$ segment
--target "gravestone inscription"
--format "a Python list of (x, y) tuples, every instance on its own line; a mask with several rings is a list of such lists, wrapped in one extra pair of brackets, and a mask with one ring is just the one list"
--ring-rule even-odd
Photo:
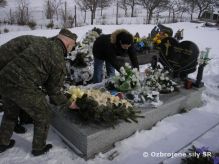
[(165, 68), (166, 69), (173, 73), (173, 77), (180, 77), (181, 79), (185, 79), (189, 73), (195, 72), (198, 61), (199, 50), (198, 46), (196, 44), (190, 41), (184, 41), (179, 43), (176, 39), (171, 37), (167, 37), (167, 38), (162, 39), (160, 46), (159, 44), (160, 54), (160, 58), (159, 56), (160, 61)]

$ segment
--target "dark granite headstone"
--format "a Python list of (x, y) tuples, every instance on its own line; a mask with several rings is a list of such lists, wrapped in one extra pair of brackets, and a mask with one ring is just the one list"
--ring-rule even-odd
[(180, 43), (175, 39), (171, 37), (168, 37), (163, 39), (159, 47), (160, 49), (160, 61), (164, 67), (172, 72), (174, 77), (179, 77), (182, 79), (186, 78), (188, 74), (194, 72), (198, 63), (197, 59), (198, 61), (199, 50), (196, 44), (190, 41), (184, 41)]
[(161, 24), (156, 25), (152, 30), (151, 33), (151, 38), (153, 38), (157, 35), (156, 34), (160, 32), (164, 32), (165, 33), (169, 35), (167, 36), (172, 36), (173, 34), (173, 30), (172, 29)]

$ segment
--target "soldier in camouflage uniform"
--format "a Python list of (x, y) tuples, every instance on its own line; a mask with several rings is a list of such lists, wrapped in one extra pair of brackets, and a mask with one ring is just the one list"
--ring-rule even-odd
[[(14, 41), (12, 42), (11, 41), (9, 45), (9, 43), (2, 46), (1, 45), (0, 52), (0, 70), (9, 62), (14, 58), (17, 56), (19, 56), (24, 49), (34, 41), (34, 36), (20, 36), (22, 37), (18, 37), (12, 40)], [(14, 130), (17, 133), (25, 133), (26, 131), (26, 129), (22, 126), (20, 125), (22, 124), (23, 120), (21, 119), (27, 119), (23, 121), (25, 121), (27, 122), (27, 121), (31, 122), (32, 121), (26, 113), (25, 111), (21, 110), (20, 109), (19, 117), (20, 119), (18, 120)], [(3, 104), (2, 99), (0, 94), (0, 112), (3, 111)], [(11, 42), (12, 44), (13, 43), (14, 46), (11, 46)], [(15, 46), (15, 45), (19, 45), (20, 46)], [(28, 119), (30, 120), (27, 120)]]
[[(4, 113), (0, 128), (0, 153), (14, 146), (15, 142), (11, 137), (19, 114), (19, 109), (23, 110), (34, 120), (34, 133), (32, 145), (32, 154), (36, 156), (44, 153), (48, 151), (52, 148), (52, 145), (46, 143), (50, 120), (50, 108), (46, 99), (46, 95), (42, 89), (44, 87), (50, 99), (50, 103), (57, 105), (62, 105), (71, 108), (72, 104), (63, 94), (61, 91), (63, 85), (66, 72), (64, 57), (68, 52), (70, 52), (75, 45), (77, 35), (66, 29), (62, 29), (57, 37), (51, 38), (32, 36), (22, 36), (14, 39), (5, 44), (0, 47), (0, 53), (7, 54), (9, 55), (0, 55), (0, 64), (2, 67), (0, 70), (0, 94), (2, 97), (4, 104)], [(1, 56), (6, 56), (5, 58)]]

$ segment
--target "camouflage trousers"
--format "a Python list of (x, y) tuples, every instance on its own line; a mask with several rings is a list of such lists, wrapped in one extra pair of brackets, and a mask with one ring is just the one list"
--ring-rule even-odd
[(50, 108), (48, 104), (44, 94), (33, 94), (33, 92), (24, 92), (21, 94), (12, 94), (9, 99), (9, 97), (6, 97), (2, 96), (2, 99), (4, 103), (3, 107), (4, 112), (0, 128), (0, 145), (8, 145), (18, 118), (19, 113), (21, 109), (25, 111), (33, 120), (34, 128), (34, 132), (32, 144), (32, 149), (35, 150), (40, 150), (44, 148), (45, 146), (49, 128), (50, 118), (51, 113), (50, 112)]

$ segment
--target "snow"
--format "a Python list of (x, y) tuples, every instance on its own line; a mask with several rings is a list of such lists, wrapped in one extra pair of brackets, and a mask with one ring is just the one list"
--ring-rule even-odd
[[(167, 26), (173, 28), (174, 33), (179, 29), (184, 29), (184, 39), (192, 41), (196, 43), (200, 50), (205, 50), (206, 47), (210, 47), (210, 58), (213, 58), (205, 68), (204, 72), (203, 81), (205, 82), (206, 90), (202, 93), (203, 104), (201, 107), (192, 109), (189, 113), (179, 114), (166, 118), (159, 122), (150, 130), (144, 130), (136, 132), (133, 136), (116, 143), (115, 148), (104, 154), (100, 153), (93, 159), (86, 161), (78, 156), (64, 144), (60, 138), (50, 129), (47, 142), (53, 144), (53, 149), (43, 156), (35, 157), (31, 156), (31, 146), (33, 131), (32, 125), (25, 125), (28, 131), (24, 134), (20, 135), (14, 133), (12, 137), (17, 141), (15, 147), (1, 154), (0, 155), (0, 164), (25, 164), (34, 163), (63, 164), (75, 163), (73, 164), (82, 164), (86, 163), (93, 164), (113, 164), (124, 163), (129, 164), (136, 163), (140, 164), (142, 163), (155, 164), (165, 160), (165, 163), (169, 163), (176, 164), (180, 162), (180, 158), (170, 158), (152, 157), (151, 152), (160, 153), (158, 152), (166, 153), (177, 152), (184, 146), (189, 143), (191, 138), (196, 139), (190, 143), (199, 146), (206, 146), (213, 151), (219, 151), (219, 112), (218, 108), (219, 104), (219, 44), (219, 29), (213, 28), (201, 27), (201, 24), (189, 23), (182, 23), (168, 24)], [(33, 35), (50, 37), (56, 35), (60, 30), (36, 30), (30, 31), (25, 29), (17, 32), (4, 33), (0, 35), (0, 46), (13, 38), (22, 35)], [(133, 34), (139, 32), (140, 36), (147, 36), (148, 34), (155, 25), (112, 25), (102, 26), (99, 25), (95, 27), (103, 28), (103, 33), (110, 33), (119, 28), (125, 28)], [(69, 29), (78, 35), (80, 40), (84, 37), (86, 32), (95, 26), (85, 26), (83, 27)], [(107, 157), (116, 151), (120, 154), (113, 160), (108, 160)], [(148, 157), (143, 157), (143, 153), (149, 153)], [(189, 76), (196, 78), (196, 72)], [(199, 136), (205, 132), (210, 128), (212, 129), (209, 132)], [(141, 66), (142, 71), (145, 66)], [(0, 119), (1, 121), (2, 114), (0, 114)]]

